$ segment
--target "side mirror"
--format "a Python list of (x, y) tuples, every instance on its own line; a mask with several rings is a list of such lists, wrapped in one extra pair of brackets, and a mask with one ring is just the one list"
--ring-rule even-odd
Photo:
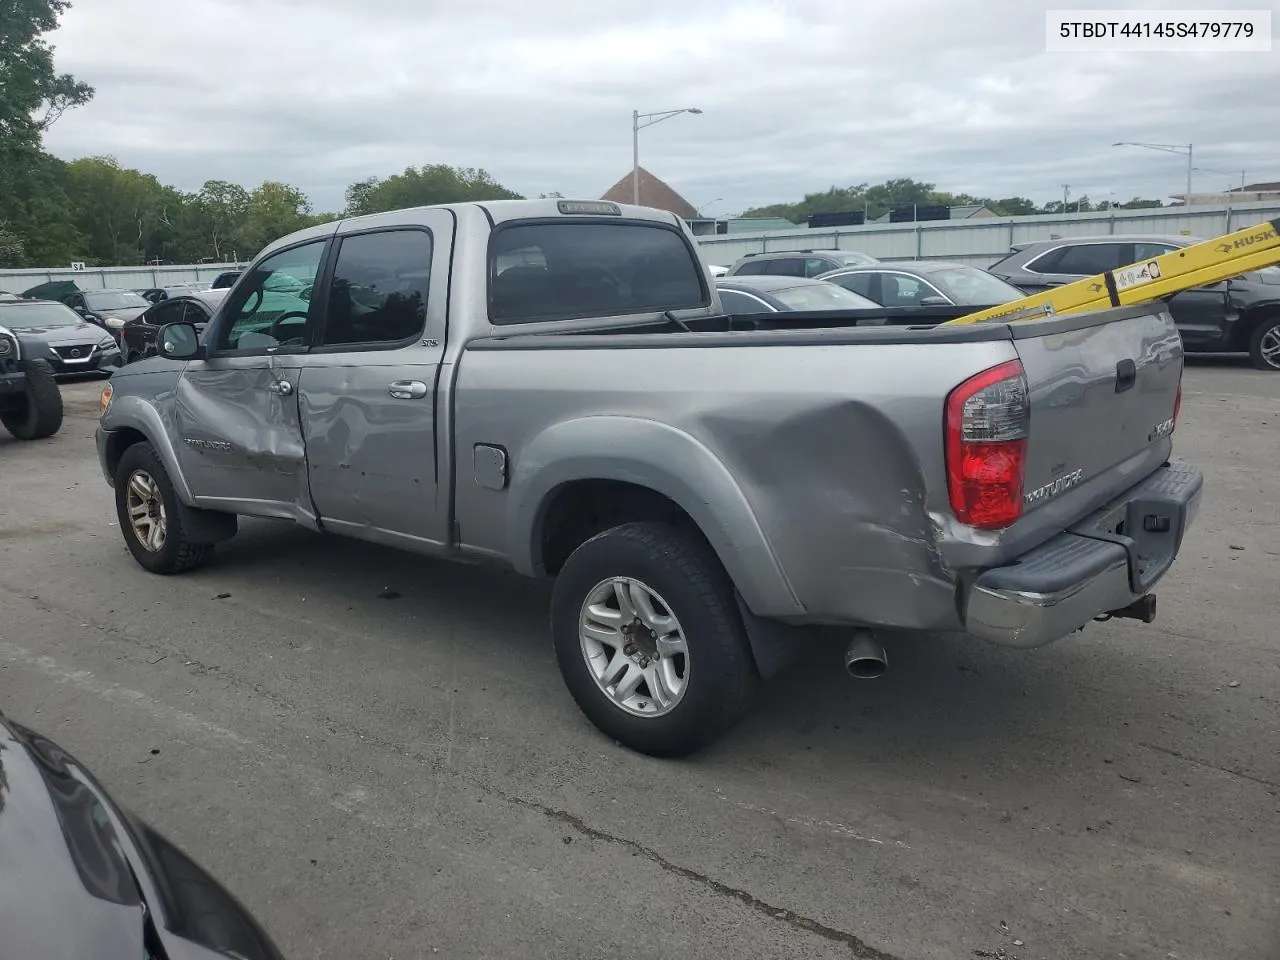
[(947, 306), (951, 305), (950, 301), (946, 298), (941, 296), (926, 296), (920, 302), (920, 306)]
[(157, 351), (160, 356), (175, 360), (191, 360), (201, 358), (202, 350), (198, 333), (194, 324), (186, 322), (173, 322), (163, 325), (159, 330), (157, 336)]

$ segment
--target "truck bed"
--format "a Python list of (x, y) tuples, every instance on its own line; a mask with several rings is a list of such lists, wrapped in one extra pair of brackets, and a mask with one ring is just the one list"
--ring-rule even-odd
[[(757, 613), (796, 621), (850, 622), (924, 629), (958, 629), (957, 584), (972, 573), (1001, 565), (1065, 530), (1159, 467), (1170, 456), (1169, 436), (1148, 436), (1153, 426), (1171, 419), (1181, 371), (1182, 346), (1164, 308), (1145, 306), (1012, 324), (938, 325), (947, 312), (927, 323), (863, 322), (877, 312), (771, 315), (772, 329), (732, 329), (734, 318), (722, 318), (722, 329), (688, 330), (673, 322), (477, 339), (460, 356), (456, 388), (456, 511), (461, 541), (480, 552), (512, 556), (519, 568), (537, 571), (536, 546), (508, 540), (510, 531), (528, 529), (517, 516), (551, 480), (541, 475), (542, 464), (561, 461), (570, 444), (592, 438), (574, 468), (658, 489), (689, 511), (716, 544), (717, 528), (741, 522), (757, 525), (768, 548), (759, 556), (737, 556), (728, 529), (721, 539), (722, 559)], [(1031, 407), (1025, 490), (1035, 492), (1018, 520), (1002, 530), (977, 530), (956, 522), (949, 503), (943, 424), (945, 398), (959, 383), (982, 371), (1016, 359), (1026, 370)], [(491, 490), (476, 482), (471, 451), (477, 441), (501, 446), (512, 467), (509, 489)], [(679, 496), (705, 500), (709, 489), (742, 504), (729, 520), (710, 504), (681, 502)], [(1133, 359), (1133, 387), (1116, 392), (1117, 361)], [(787, 589), (765, 589), (770, 566), (786, 572)]]

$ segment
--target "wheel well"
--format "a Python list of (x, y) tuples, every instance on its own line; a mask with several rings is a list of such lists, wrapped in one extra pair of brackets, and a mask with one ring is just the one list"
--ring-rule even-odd
[(106, 464), (110, 472), (111, 476), (115, 476), (121, 459), (128, 448), (138, 443), (147, 441), (147, 437), (140, 431), (132, 428), (122, 428), (111, 433), (106, 449)]
[(1235, 326), (1234, 335), (1235, 346), (1241, 350), (1248, 350), (1254, 331), (1262, 324), (1272, 319), (1280, 317), (1280, 304), (1273, 304), (1255, 308), (1246, 312)]
[(625, 523), (637, 521), (659, 521), (677, 524), (695, 534), (705, 542), (705, 538), (691, 517), (673, 500), (647, 487), (620, 481), (584, 480), (565, 484), (554, 492), (544, 512), (537, 543), (541, 569), (550, 576), (557, 574), (571, 553), (580, 545), (602, 531)]

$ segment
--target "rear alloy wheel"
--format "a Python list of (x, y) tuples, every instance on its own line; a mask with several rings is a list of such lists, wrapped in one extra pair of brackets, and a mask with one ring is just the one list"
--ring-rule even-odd
[(193, 569), (203, 563), (213, 550), (212, 544), (192, 544), (183, 527), (181, 509), (163, 464), (150, 443), (142, 442), (129, 447), (121, 458), (116, 474), (115, 493), (118, 519), (127, 547), (138, 563), (152, 573), (173, 574)]
[(1263, 321), (1251, 336), (1249, 353), (1252, 365), (1258, 369), (1270, 371), (1280, 371), (1280, 317), (1274, 317)]
[(673, 757), (690, 754), (713, 741), (743, 715), (759, 680), (728, 577), (710, 548), (698, 537), (672, 524), (634, 521), (600, 533), (578, 547), (558, 574), (552, 596), (553, 643), (560, 671), (580, 710), (604, 733), (629, 748), (655, 756)]

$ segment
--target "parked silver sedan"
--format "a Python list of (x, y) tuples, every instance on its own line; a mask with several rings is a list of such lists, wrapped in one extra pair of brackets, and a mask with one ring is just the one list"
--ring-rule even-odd
[(840, 268), (820, 275), (818, 279), (833, 283), (887, 307), (950, 306), (988, 307), (1022, 298), (1024, 294), (1017, 288), (985, 271), (967, 264), (950, 261), (891, 261), (872, 265)]

